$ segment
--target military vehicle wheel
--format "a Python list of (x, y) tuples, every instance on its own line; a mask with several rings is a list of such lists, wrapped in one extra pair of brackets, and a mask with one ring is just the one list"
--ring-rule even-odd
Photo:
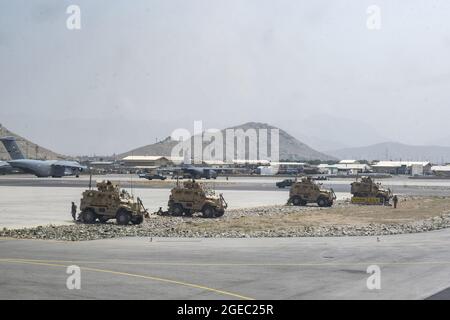
[(121, 209), (123, 210), (119, 210), (116, 216), (116, 218), (117, 224), (122, 225), (128, 225), (131, 219), (131, 215), (127, 210)]
[(103, 216), (99, 216), (98, 219), (101, 223), (105, 223), (110, 219), (107, 217)]
[(192, 217), (193, 213), (192, 210), (188, 209), (184, 210), (184, 212), (185, 216), (190, 217)]
[(203, 215), (203, 217), (208, 218), (214, 218), (216, 214), (216, 210), (212, 207), (208, 205), (204, 207), (202, 211)]
[(171, 209), (170, 211), (173, 216), (182, 216), (184, 211), (184, 210), (181, 204), (174, 204)]
[(220, 217), (223, 216), (225, 212), (223, 211), (216, 211), (216, 217)]
[(81, 217), (82, 217), (82, 221), (87, 224), (91, 224), (94, 223), (97, 217), (94, 211), (90, 209), (83, 211)]
[(318, 202), (319, 207), (323, 207), (328, 206), (328, 200), (324, 198), (319, 198), (317, 204)]
[(385, 205), (387, 201), (386, 202), (386, 198), (382, 195), (378, 195), (377, 197), (380, 201), (381, 204)]
[(137, 225), (141, 224), (143, 221), (143, 216), (136, 216), (131, 219), (132, 224)]
[(304, 206), (308, 203), (306, 201), (301, 199), (301, 198), (297, 196), (292, 199), (292, 201), (293, 205), (298, 206)]

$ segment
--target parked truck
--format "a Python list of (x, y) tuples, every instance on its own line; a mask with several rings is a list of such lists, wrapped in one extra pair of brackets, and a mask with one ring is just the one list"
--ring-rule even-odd
[(387, 205), (392, 197), (392, 193), (390, 189), (386, 189), (382, 187), (380, 183), (376, 183), (370, 176), (365, 176), (351, 184), (351, 193), (352, 195), (351, 202), (355, 204), (378, 205)]
[(131, 222), (133, 224), (141, 224), (147, 211), (139, 197), (136, 198), (123, 189), (121, 191), (119, 185), (110, 181), (102, 181), (97, 183), (97, 190), (89, 189), (83, 192), (80, 204), (80, 209), (81, 211), (79, 220), (84, 223), (91, 224), (97, 220), (102, 223), (106, 223), (109, 219), (115, 219), (119, 225), (127, 225)]
[(288, 204), (292, 204), (298, 206), (304, 206), (309, 203), (317, 203), (321, 207), (331, 207), (336, 197), (333, 189), (323, 189), (320, 185), (316, 183), (309, 177), (305, 177), (298, 181), (292, 184), (289, 195)]

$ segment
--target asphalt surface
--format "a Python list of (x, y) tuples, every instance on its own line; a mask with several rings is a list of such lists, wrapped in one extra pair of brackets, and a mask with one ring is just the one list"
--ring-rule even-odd
[[(448, 291), (450, 284), (450, 251), (447, 246), (450, 241), (450, 229), (426, 233), (378, 237), (239, 239), (165, 239), (131, 238), (82, 242), (65, 242), (0, 239), (0, 299), (229, 299), (404, 299), (449, 298)], [(74, 264), (81, 268), (81, 290), (69, 290), (66, 286), (67, 276), (66, 267)], [(381, 289), (368, 290), (366, 283), (368, 278), (367, 268), (372, 265), (380, 266)]]
[(450, 288), (447, 288), (435, 294), (430, 297), (426, 298), (426, 300), (450, 300)]
[[(10, 229), (52, 224), (56, 225), (73, 224), (70, 212), (71, 202), (75, 202), (79, 206), (81, 195), (88, 186), (88, 177), (84, 176), (78, 179), (73, 177), (41, 179), (27, 175), (7, 176), (0, 177), (0, 229), (5, 227)], [(261, 206), (285, 204), (288, 198), (289, 189), (281, 189), (275, 188), (275, 182), (270, 183), (271, 188), (262, 188), (258, 189), (244, 188), (247, 184), (258, 183), (262, 185), (269, 184), (270, 178), (261, 179), (257, 177), (253, 178), (240, 179), (235, 183), (228, 183), (219, 179), (220, 186), (228, 186), (228, 188), (221, 189), (214, 185), (212, 186), (216, 193), (222, 193), (228, 204), (230, 209), (237, 209)], [(121, 186), (140, 198), (149, 212), (156, 212), (161, 207), (166, 210), (171, 187), (175, 186), (175, 181), (167, 182), (139, 180), (145, 187), (129, 189), (129, 182), (125, 179), (128, 175), (115, 175), (111, 176), (96, 176), (93, 181), (108, 178), (114, 179), (121, 182)], [(349, 194), (336, 192), (338, 200), (349, 198)], [(133, 184), (137, 186), (137, 180)]]
[[(6, 227), (10, 229), (17, 228), (52, 224), (57, 225), (74, 224), (70, 213), (71, 201), (75, 202), (78, 207), (80, 204), (80, 199), (82, 194), (85, 189), (79, 188), (71, 188), (63, 187), (59, 188), (41, 187), (10, 187), (0, 186), (0, 228)], [(216, 190), (217, 193), (222, 193), (229, 205), (228, 209), (235, 209), (278, 204), (281, 205), (285, 204), (288, 198), (288, 191), (280, 192), (273, 191), (223, 190)], [(153, 188), (151, 189), (135, 189), (133, 193), (141, 199), (149, 212), (156, 212), (161, 207), (166, 210), (169, 197), (170, 190), (161, 188)]]
[[(391, 188), (394, 193), (403, 195), (440, 196), (446, 196), (450, 195), (450, 179), (409, 179), (403, 176), (377, 180), (385, 186)], [(248, 191), (285, 191), (289, 188), (281, 189), (276, 187), (274, 183), (286, 179), (286, 177), (253, 176), (236, 177), (232, 176), (227, 181), (225, 177), (219, 177), (215, 179), (200, 181), (208, 183), (218, 189), (225, 190)], [(13, 187), (58, 187), (87, 188), (89, 184), (89, 176), (81, 176), (78, 178), (72, 176), (59, 178), (38, 178), (31, 175), (6, 175), (0, 177), (0, 186)], [(97, 180), (109, 179), (113, 181), (120, 182), (122, 187), (129, 188), (132, 186), (137, 189), (169, 189), (175, 186), (177, 180), (169, 179), (164, 181), (140, 179), (135, 175), (101, 175), (93, 177), (93, 184)], [(333, 188), (335, 192), (344, 193), (350, 193), (350, 184), (354, 179), (335, 178), (324, 181), (317, 181), (327, 188)]]

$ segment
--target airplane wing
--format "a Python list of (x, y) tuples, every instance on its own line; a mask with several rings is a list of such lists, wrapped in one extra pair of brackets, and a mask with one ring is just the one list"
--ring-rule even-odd
[(7, 162), (1, 161), (0, 162), (0, 167), (9, 167), (10, 166)]
[(77, 169), (81, 171), (82, 171), (88, 168), (85, 166), (80, 165), (79, 163), (74, 161), (58, 160), (59, 161), (55, 161), (51, 166), (58, 167), (63, 167), (71, 169)]
[(9, 163), (4, 161), (0, 161), (0, 172), (3, 173), (10, 173), (16, 171), (21, 171), (18, 169), (13, 169)]
[(160, 167), (156, 169), (156, 171), (163, 172), (168, 172), (181, 171), (184, 169), (181, 167)]

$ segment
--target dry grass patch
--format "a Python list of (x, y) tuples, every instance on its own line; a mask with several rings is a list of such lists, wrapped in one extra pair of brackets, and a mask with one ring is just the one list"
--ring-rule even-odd
[(331, 208), (310, 208), (303, 210), (294, 207), (291, 211), (278, 212), (277, 207), (272, 208), (270, 214), (258, 216), (252, 215), (240, 217), (225, 217), (221, 219), (198, 219), (194, 220), (188, 224), (182, 223), (175, 228), (178, 230), (202, 231), (207, 230), (217, 233), (222, 233), (232, 231), (248, 232), (253, 231), (279, 230), (302, 229), (306, 227), (319, 226), (362, 226), (370, 224), (401, 224), (418, 221), (437, 216), (450, 211), (450, 197), (415, 197), (400, 199), (399, 204), (397, 209), (387, 206), (372, 206), (354, 205), (347, 203), (339, 203), (335, 206)]

